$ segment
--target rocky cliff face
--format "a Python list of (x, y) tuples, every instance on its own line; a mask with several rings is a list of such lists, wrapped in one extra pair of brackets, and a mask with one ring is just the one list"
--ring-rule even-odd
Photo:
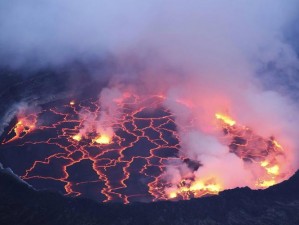
[(299, 224), (299, 171), (289, 180), (265, 190), (254, 191), (247, 188), (239, 188), (222, 192), (217, 196), (207, 197), (199, 199), (193, 199), (189, 201), (145, 203), (136, 203), (127, 205), (115, 204), (100, 204), (91, 200), (65, 197), (57, 193), (45, 191), (37, 191), (22, 181), (17, 177), (8, 169), (1, 168), (0, 175), (0, 224), (17, 225), (27, 224), (34, 225), (46, 224), (61, 225), (85, 225), (102, 224), (107, 225), (134, 224), (139, 225), (144, 224), (159, 225), (166, 224), (175, 225), (192, 224), (196, 225), (213, 224), (234, 224), (239, 225), (246, 224), (255, 225), (259, 224), (264, 225), (282, 225)]

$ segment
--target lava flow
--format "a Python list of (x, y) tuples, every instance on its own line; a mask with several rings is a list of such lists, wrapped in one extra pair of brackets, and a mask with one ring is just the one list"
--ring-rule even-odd
[[(110, 201), (127, 203), (134, 201), (153, 201), (163, 199), (187, 199), (206, 195), (217, 194), (224, 189), (217, 176), (198, 179), (191, 176), (185, 178), (175, 185), (171, 184), (162, 177), (168, 165), (180, 161), (195, 171), (202, 166), (200, 162), (185, 157), (181, 150), (180, 141), (173, 114), (162, 106), (164, 100), (159, 96), (152, 96), (142, 99), (134, 95), (124, 101), (118, 102), (117, 113), (113, 120), (101, 121), (103, 125), (99, 131), (93, 124), (97, 123), (98, 117), (102, 112), (100, 103), (94, 99), (71, 101), (59, 101), (39, 106), (43, 108), (36, 114), (18, 116), (18, 121), (11, 124), (2, 138), (0, 161), (12, 168), (15, 173), (38, 189), (50, 189), (57, 190), (69, 196), (81, 196), (95, 199), (105, 202)], [(215, 116), (219, 126), (223, 131), (223, 141), (228, 142), (230, 152), (236, 155), (244, 161), (259, 166), (264, 172), (264, 176), (256, 180), (256, 188), (262, 188), (276, 184), (282, 177), (277, 157), (285, 155), (282, 147), (274, 137), (262, 138), (249, 128), (239, 124), (228, 116), (217, 112)], [(88, 121), (89, 129), (82, 132)]]
[[(256, 181), (253, 188), (266, 188), (275, 184), (281, 181), (285, 178), (286, 174), (280, 173), (280, 166), (279, 157), (284, 157), (284, 150), (274, 137), (264, 138), (254, 133), (254, 131), (248, 127), (237, 124), (237, 122), (228, 116), (220, 113), (216, 113), (215, 116), (219, 123), (219, 127), (223, 130), (223, 143), (229, 143), (229, 151), (237, 156), (247, 163), (252, 165), (253, 164), (261, 170), (260, 175)], [(214, 195), (225, 189), (221, 183), (221, 178), (216, 175), (212, 177), (202, 177), (199, 179), (189, 174), (177, 184), (168, 184), (167, 194), (169, 199), (177, 198), (184, 199), (188, 199), (196, 197), (201, 197), (205, 195)], [(197, 167), (194, 171), (195, 171), (199, 168)]]

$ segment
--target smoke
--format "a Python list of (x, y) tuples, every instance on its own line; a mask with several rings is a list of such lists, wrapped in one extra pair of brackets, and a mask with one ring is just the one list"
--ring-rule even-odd
[[(91, 0), (85, 1), (35, 1), (30, 0), (1, 3), (0, 28), (1, 64), (14, 68), (30, 64), (41, 67), (47, 65), (55, 66), (64, 64), (76, 59), (83, 60), (113, 58), (118, 68), (110, 77), (110, 85), (113, 89), (104, 89), (100, 98), (103, 109), (99, 119), (89, 115), (83, 127), (88, 130), (96, 121), (98, 132), (103, 132), (103, 121), (117, 119), (116, 113), (117, 105), (114, 100), (122, 95), (117, 89), (124, 86), (135, 86), (129, 89), (139, 94), (159, 94), (165, 97), (164, 105), (174, 113), (181, 139), (182, 156), (199, 161), (203, 166), (196, 171), (189, 170), (184, 163), (180, 165), (169, 165), (164, 178), (173, 184), (171, 191), (175, 188), (178, 182), (188, 176), (193, 176), (197, 179), (218, 179), (224, 188), (252, 185), (260, 173), (253, 165), (248, 165), (235, 155), (230, 153), (226, 143), (221, 142), (221, 133), (216, 125), (215, 113), (228, 114), (239, 123), (249, 127), (262, 137), (275, 137), (284, 148), (286, 156), (281, 164), (281, 172), (289, 175), (298, 169), (298, 128), (299, 123), (297, 114), (298, 106), (291, 97), (297, 92), (298, 82), (295, 78), (299, 70), (298, 55), (287, 34), (291, 33), (299, 4), (298, 0), (283, 1), (279, 0), (223, 1), (218, 0), (204, 1), (155, 0), (144, 2), (134, 0), (124, 1)], [(192, 129), (185, 129), (186, 123), (192, 123)], [(105, 76), (95, 72), (96, 76)]]

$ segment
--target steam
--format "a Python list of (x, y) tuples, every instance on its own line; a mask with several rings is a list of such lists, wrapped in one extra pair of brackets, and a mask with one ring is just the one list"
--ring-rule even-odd
[[(113, 126), (119, 118), (121, 112), (119, 110), (118, 104), (123, 101), (123, 96), (120, 90), (115, 88), (104, 88), (101, 92), (99, 98), (100, 108), (99, 112), (92, 112), (88, 110), (79, 112), (80, 120), (84, 122), (82, 123), (78, 134), (76, 134), (73, 138), (79, 142), (82, 137), (86, 137), (90, 134), (94, 132), (99, 135), (97, 138), (103, 137), (103, 135), (107, 138), (107, 142), (110, 142), (114, 135), (114, 128)], [(97, 139), (94, 140), (97, 141)]]
[[(181, 141), (181, 156), (200, 161), (203, 166), (196, 171), (190, 170), (184, 163), (177, 165), (169, 165), (164, 176), (173, 185), (170, 191), (176, 188), (177, 183), (185, 177), (192, 176), (198, 179), (217, 178), (224, 188), (252, 185), (259, 175), (259, 171), (252, 165), (248, 165), (235, 155), (230, 153), (227, 144), (220, 141), (220, 132), (215, 125), (215, 113), (228, 114), (238, 122), (251, 128), (258, 134), (264, 137), (274, 136), (284, 148), (286, 156), (283, 160), (282, 173), (290, 175), (299, 167), (298, 156), (298, 105), (289, 97), (294, 94), (287, 90), (291, 80), (295, 87), (299, 84), (294, 78), (299, 69), (298, 54), (284, 35), (290, 28), (289, 25), (295, 20), (298, 7), (298, 0), (283, 1), (279, 0), (226, 1), (219, 0), (182, 2), (177, 0), (156, 0), (144, 2), (134, 0), (124, 1), (75, 1), (65, 0), (37, 3), (33, 0), (24, 2), (11, 1), (5, 4), (1, 2), (0, 27), (1, 63), (14, 68), (30, 64), (41, 67), (47, 65), (57, 66), (76, 59), (85, 60), (96, 58), (101, 59), (112, 56), (120, 69), (110, 78), (110, 89), (104, 89), (100, 97), (102, 109), (100, 117), (81, 112), (86, 122), (80, 132), (83, 136), (95, 123), (97, 132), (112, 132), (112, 127), (105, 123), (117, 119), (117, 100), (123, 95), (118, 91), (119, 86), (135, 85), (134, 91), (138, 94), (159, 94), (165, 97), (165, 106), (175, 114)], [(192, 129), (185, 129), (185, 123), (193, 123)], [(284, 81), (279, 83), (272, 81)]]
[(15, 117), (17, 117), (19, 119), (26, 115), (28, 115), (41, 112), (40, 111), (40, 109), (38, 106), (27, 103), (22, 101), (14, 104), (10, 107), (9, 108), (1, 119), (0, 122), (0, 136), (1, 136), (5, 129), (13, 119)]

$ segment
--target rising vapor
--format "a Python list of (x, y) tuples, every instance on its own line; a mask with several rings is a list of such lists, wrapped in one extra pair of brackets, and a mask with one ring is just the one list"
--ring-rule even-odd
[[(118, 101), (122, 101), (129, 93), (141, 96), (148, 95), (157, 95), (164, 99), (162, 104), (173, 112), (181, 141), (179, 157), (200, 163), (199, 168), (191, 168), (185, 162), (169, 163), (163, 176), (164, 181), (169, 184), (165, 191), (169, 198), (175, 197), (185, 191), (192, 191), (209, 187), (213, 192), (230, 188), (246, 186), (253, 188), (262, 188), (268, 185), (256, 185), (261, 180), (276, 183), (288, 178), (299, 168), (298, 143), (298, 103), (293, 99), (299, 83), (296, 79), (299, 69), (298, 53), (289, 34), (295, 29), (293, 24), (297, 19), (298, 0), (284, 1), (280, 0), (224, 1), (219, 0), (203, 1), (156, 0), (144, 2), (134, 0), (124, 1), (91, 0), (83, 1), (58, 0), (54, 1), (14, 1), (7, 3), (0, 3), (0, 29), (1, 65), (15, 69), (31, 66), (38, 69), (49, 66), (54, 68), (77, 60), (87, 62), (95, 59), (101, 62), (110, 57), (115, 67), (109, 78), (109, 83), (99, 96), (100, 103), (104, 106), (101, 115), (91, 115), (84, 112), (80, 114), (85, 121), (78, 135), (83, 136), (96, 127), (98, 134), (105, 133), (110, 137), (114, 135), (115, 130), (109, 125), (111, 120), (120, 118), (117, 114)], [(231, 118), (235, 123), (228, 127), (234, 126), (241, 131), (246, 128), (253, 131), (254, 136), (277, 144), (276, 148), (284, 147), (281, 154), (274, 153), (266, 156), (267, 162), (248, 153), (249, 161), (231, 151), (229, 146), (234, 137), (223, 138), (223, 119), (215, 117), (216, 114)], [(106, 75), (96, 69), (92, 72), (93, 78), (99, 80)], [(288, 85), (296, 86), (291, 92)]]

